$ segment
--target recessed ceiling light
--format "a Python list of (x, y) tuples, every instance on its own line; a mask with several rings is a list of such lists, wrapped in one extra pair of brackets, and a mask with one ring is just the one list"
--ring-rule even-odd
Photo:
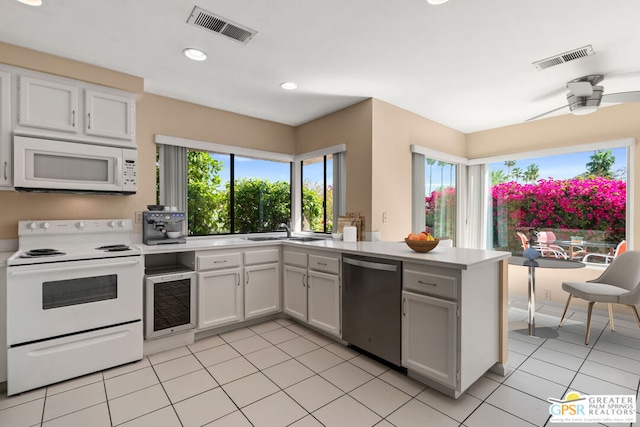
[(426, 0), (429, 4), (434, 5), (440, 5), (448, 2), (450, 0)]
[(194, 48), (187, 48), (183, 50), (183, 53), (186, 57), (195, 61), (202, 61), (206, 60), (207, 56), (205, 52), (201, 50)]
[(38, 6), (42, 5), (42, 0), (17, 0), (20, 2), (27, 5), (34, 6)]
[(298, 86), (296, 83), (292, 82), (284, 82), (280, 84), (281, 88), (282, 88), (286, 90), (294, 90), (298, 88)]

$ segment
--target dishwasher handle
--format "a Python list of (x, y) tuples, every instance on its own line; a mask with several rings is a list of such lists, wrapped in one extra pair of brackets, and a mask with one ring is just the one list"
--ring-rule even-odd
[(343, 257), (343, 262), (347, 264), (353, 265), (359, 267), (377, 270), (386, 271), (390, 271), (394, 272), (397, 271), (397, 265), (388, 264), (359, 260), (346, 257)]

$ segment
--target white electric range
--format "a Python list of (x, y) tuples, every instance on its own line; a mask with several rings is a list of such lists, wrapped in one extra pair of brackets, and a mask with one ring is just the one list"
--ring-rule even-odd
[(19, 221), (19, 250), (7, 260), (7, 301), (8, 391), (9, 395), (141, 359), (143, 355), (143, 285), (144, 265), (141, 250), (131, 246), (132, 221), (124, 219), (115, 220)]

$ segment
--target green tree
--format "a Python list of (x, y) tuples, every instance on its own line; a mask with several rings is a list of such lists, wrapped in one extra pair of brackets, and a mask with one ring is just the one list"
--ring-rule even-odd
[(428, 164), (429, 168), (429, 187), (428, 194), (431, 194), (432, 188), (432, 172), (433, 166), (436, 162), (435, 160), (430, 158), (426, 158), (426, 163)]
[(493, 186), (507, 181), (508, 177), (506, 173), (502, 170), (491, 170), (490, 173), (491, 186)]
[(511, 176), (511, 168), (515, 166), (516, 165), (516, 161), (512, 160), (507, 160), (509, 161), (505, 161), (504, 164), (507, 168), (507, 171), (506, 174), (508, 180)]
[(522, 178), (524, 173), (522, 169), (519, 167), (514, 167), (511, 173), (511, 175), (516, 182), (517, 182)]
[(290, 187), (289, 183), (282, 181), (273, 182), (255, 178), (236, 179), (234, 188), (235, 232), (240, 233), (273, 231), (278, 230), (280, 224), (288, 222), (291, 216), (290, 204)]
[(611, 170), (615, 162), (615, 157), (611, 150), (598, 150), (590, 157), (590, 161), (586, 164), (587, 174), (607, 178), (612, 178), (613, 174)]
[(206, 152), (188, 150), (187, 155), (188, 177), (187, 189), (188, 195), (188, 213), (189, 235), (205, 235), (229, 231), (228, 189), (220, 188), (221, 181), (219, 174), (222, 169), (222, 163)]
[(306, 180), (303, 185), (302, 208), (303, 221), (306, 223), (303, 226), (303, 230), (320, 231), (324, 231), (323, 216), (323, 197), (321, 196), (323, 191), (323, 185), (319, 183), (312, 183)]
[(533, 183), (537, 181), (539, 177), (539, 166), (535, 164), (530, 164), (526, 169), (523, 174), (523, 178), (524, 182), (529, 182)]

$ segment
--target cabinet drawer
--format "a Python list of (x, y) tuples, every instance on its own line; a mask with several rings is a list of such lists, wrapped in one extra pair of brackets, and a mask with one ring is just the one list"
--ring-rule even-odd
[(201, 271), (237, 267), (241, 265), (241, 253), (233, 253), (221, 254), (213, 253), (211, 254), (200, 254), (196, 256), (196, 265), (197, 270)]
[(328, 273), (339, 274), (339, 266), (340, 264), (339, 259), (315, 255), (309, 255), (309, 268), (313, 270), (326, 272)]
[(457, 300), (457, 277), (452, 275), (442, 274), (435, 272), (428, 272), (415, 269), (409, 267), (405, 267), (403, 277), (403, 290), (416, 292), (422, 294), (426, 294), (453, 300)]
[(266, 249), (264, 250), (249, 251), (244, 253), (244, 264), (249, 265), (269, 263), (279, 262), (279, 249)]
[(283, 264), (301, 267), (307, 268), (307, 254), (305, 253), (296, 252), (288, 251), (283, 251)]

